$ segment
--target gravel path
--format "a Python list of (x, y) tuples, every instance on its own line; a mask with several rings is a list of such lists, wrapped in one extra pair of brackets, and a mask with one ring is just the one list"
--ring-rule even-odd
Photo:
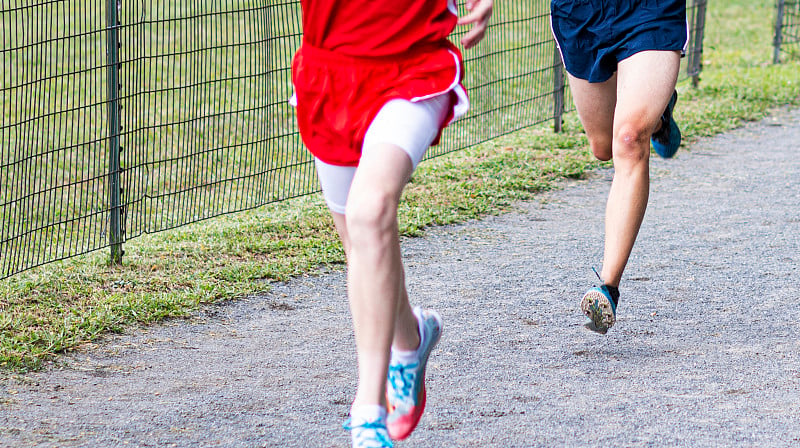
[[(653, 159), (651, 203), (622, 284), (618, 323), (605, 337), (585, 330), (577, 301), (596, 280), (590, 266), (600, 266), (602, 216), (611, 174), (607, 169), (521, 205), (515, 212), (464, 224), (433, 229), (425, 237), (403, 241), (411, 300), (439, 310), (444, 318), (444, 336), (430, 363), (428, 409), (416, 433), (397, 447), (724, 446), (800, 446), (800, 331), (797, 314), (800, 289), (800, 110), (780, 110), (764, 121), (694, 144), (672, 160)], [(211, 307), (193, 318), (107, 338), (98, 345), (64, 357), (65, 366), (22, 377), (0, 379), (0, 446), (36, 447), (348, 447), (348, 434), (341, 429), (355, 387), (354, 350), (342, 271), (329, 271), (277, 285), (270, 294)]]

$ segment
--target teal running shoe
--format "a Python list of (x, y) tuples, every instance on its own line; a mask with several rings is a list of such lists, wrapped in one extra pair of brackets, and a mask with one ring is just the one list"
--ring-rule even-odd
[(343, 424), (344, 429), (351, 431), (352, 448), (393, 448), (393, 444), (388, 433), (385, 420), (382, 417), (374, 421), (356, 420), (355, 422), (352, 417)]
[(661, 117), (661, 128), (651, 136), (651, 143), (656, 153), (663, 158), (672, 158), (677, 151), (681, 142), (681, 133), (679, 128), (673, 117), (673, 111), (677, 98), (677, 91), (674, 91), (670, 100), (667, 106)]
[(402, 440), (408, 437), (416, 427), (424, 411), (426, 401), (425, 372), (428, 359), (432, 350), (441, 338), (442, 328), (442, 320), (437, 312), (429, 310), (423, 310), (417, 307), (413, 311), (419, 323), (420, 335), (420, 345), (417, 351), (417, 359), (410, 363), (405, 364), (394, 359), (390, 362), (387, 384), (387, 395), (388, 409), (387, 426), (389, 434), (393, 440)]
[(581, 302), (581, 309), (589, 321), (585, 324), (586, 328), (601, 334), (606, 334), (609, 328), (614, 325), (617, 302), (613, 297), (606, 284), (598, 287), (594, 287), (588, 290), (584, 295)]

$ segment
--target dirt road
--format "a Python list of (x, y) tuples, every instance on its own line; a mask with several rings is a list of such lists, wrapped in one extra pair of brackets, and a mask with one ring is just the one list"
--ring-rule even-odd
[[(425, 237), (403, 241), (409, 289), (413, 302), (438, 309), (444, 318), (444, 336), (430, 363), (428, 409), (417, 432), (397, 447), (800, 446), (800, 132), (800, 110), (784, 110), (761, 122), (693, 144), (671, 160), (653, 159), (650, 207), (623, 281), (617, 325), (604, 337), (585, 330), (578, 306), (580, 295), (596, 281), (591, 266), (600, 266), (602, 253), (602, 215), (612, 172), (604, 170), (519, 206), (515, 212), (460, 225), (431, 229)], [(335, 270), (277, 285), (272, 293), (210, 308), (196, 317), (104, 339), (96, 348), (65, 357), (65, 367), (0, 381), (0, 447), (348, 447), (348, 434), (341, 429), (355, 386), (354, 350), (342, 272)]]

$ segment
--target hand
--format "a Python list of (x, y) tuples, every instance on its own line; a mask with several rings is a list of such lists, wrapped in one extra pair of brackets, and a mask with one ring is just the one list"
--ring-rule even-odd
[(461, 44), (467, 49), (472, 47), (482, 40), (485, 34), (492, 11), (493, 0), (467, 0), (466, 6), (470, 13), (458, 19), (458, 25), (473, 24), (472, 29), (465, 34), (461, 39)]

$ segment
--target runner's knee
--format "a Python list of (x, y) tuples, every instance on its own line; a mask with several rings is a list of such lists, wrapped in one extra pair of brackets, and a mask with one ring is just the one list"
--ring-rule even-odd
[(352, 194), (348, 197), (345, 213), (348, 231), (353, 245), (359, 245), (358, 240), (365, 237), (370, 238), (389, 231), (394, 231), (397, 211), (397, 202), (392, 193), (377, 189), (372, 191)]
[(622, 123), (617, 129), (615, 139), (614, 157), (617, 159), (623, 158), (633, 160), (641, 160), (647, 156), (646, 152), (649, 151), (649, 141), (652, 131), (652, 127), (640, 120), (632, 120)]

